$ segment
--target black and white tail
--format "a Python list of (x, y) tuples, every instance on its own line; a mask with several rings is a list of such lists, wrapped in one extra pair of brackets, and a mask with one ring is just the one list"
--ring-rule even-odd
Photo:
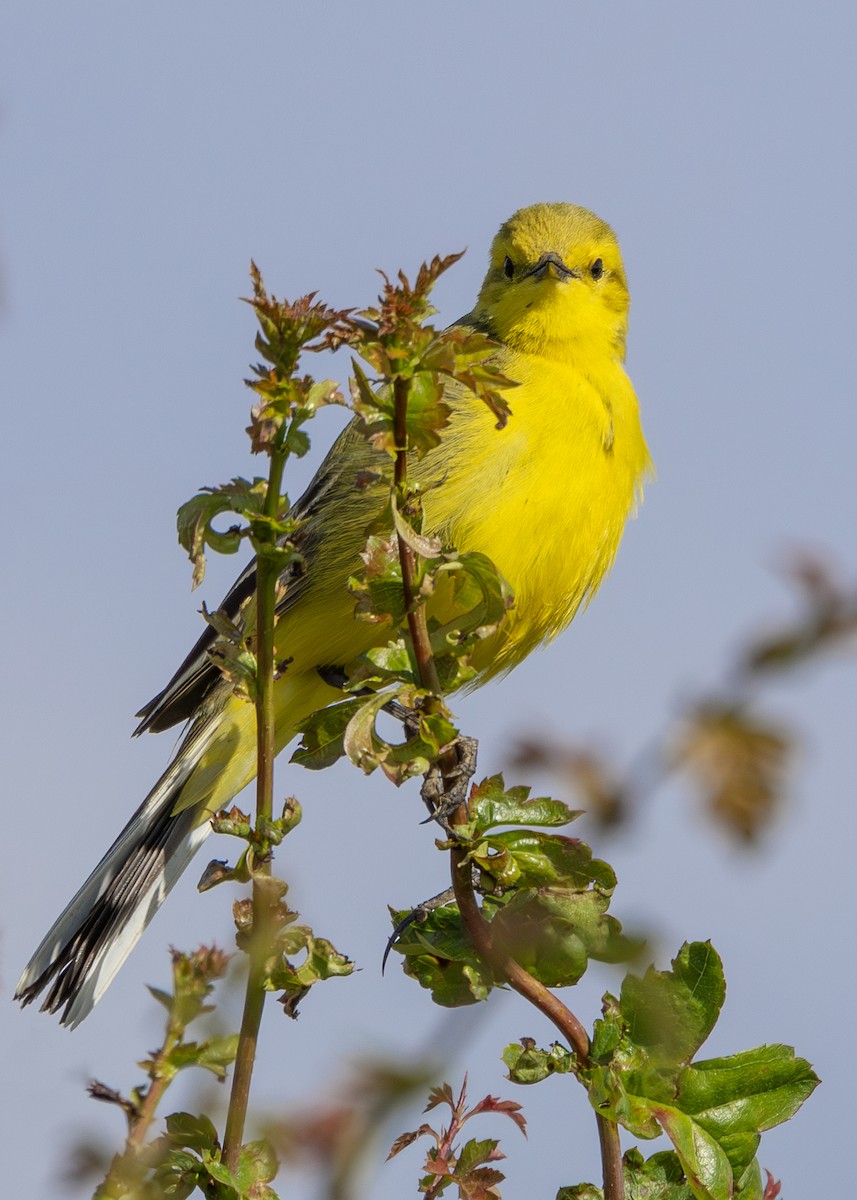
[(212, 728), (196, 736), (193, 729), (166, 771), (40, 944), (18, 982), (15, 996), (26, 1006), (48, 987), (41, 1011), (61, 1012), (61, 1023), (73, 1028), (79, 1024), (95, 1006), (211, 828), (208, 820), (201, 816), (198, 806), (174, 814), (175, 805), (184, 786), (211, 739)]

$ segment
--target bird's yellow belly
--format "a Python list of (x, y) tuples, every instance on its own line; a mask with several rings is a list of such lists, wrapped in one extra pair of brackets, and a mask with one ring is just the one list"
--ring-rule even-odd
[(475, 660), (484, 677), (510, 669), (534, 647), (559, 633), (600, 583), (613, 561), (627, 516), (631, 510), (648, 460), (634, 405), (623, 403), (630, 384), (619, 366), (609, 402), (605, 402), (601, 389), (568, 365), (540, 362), (530, 372), (519, 354), (514, 367), (522, 384), (511, 393), (512, 415), (505, 429), (492, 431), (488, 412), (466, 411), (450, 431), (445, 444), (455, 441), (443, 486), (425, 497), (429, 525), (441, 529), (459, 551), (480, 550), (492, 560), (515, 592), (515, 604), (502, 632), (481, 646)]

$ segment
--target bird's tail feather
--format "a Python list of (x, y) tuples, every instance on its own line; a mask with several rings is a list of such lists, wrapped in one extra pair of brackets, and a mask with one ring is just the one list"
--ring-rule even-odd
[(17, 984), (16, 996), (25, 1006), (48, 987), (41, 1011), (62, 1011), (61, 1022), (73, 1028), (85, 1018), (102, 995), (211, 828), (196, 807), (173, 813), (178, 797), (210, 741), (210, 730), (191, 731), (175, 759), (42, 941)]

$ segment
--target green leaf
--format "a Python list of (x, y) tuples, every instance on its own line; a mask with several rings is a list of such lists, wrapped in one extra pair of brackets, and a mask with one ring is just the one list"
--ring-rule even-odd
[(172, 1009), (173, 1001), (173, 995), (150, 985), (146, 985), (147, 989), (156, 1001), (164, 1007), (169, 1013)]
[(347, 700), (317, 711), (296, 725), (297, 731), (302, 734), (301, 742), (289, 760), (311, 770), (325, 769), (345, 755), (344, 741), (345, 729), (364, 701), (359, 698)]
[(348, 579), (348, 589), (356, 597), (355, 616), (370, 623), (391, 623), (398, 627), (405, 618), (405, 607), (401, 567), (395, 535), (375, 533), (369, 536), (361, 555), (364, 565), (362, 572)]
[(238, 1034), (210, 1038), (199, 1046), (197, 1065), (212, 1072), (220, 1079), (225, 1079), (227, 1074), (226, 1068), (235, 1060), (238, 1047)]
[(375, 723), (379, 713), (389, 701), (390, 697), (384, 692), (361, 701), (346, 727), (343, 740), (344, 749), (351, 762), (366, 774), (371, 774), (379, 764), (380, 740), (375, 733)]
[(439, 656), (460, 645), (465, 637), (481, 640), (493, 633), (502, 621), (514, 601), (511, 588), (488, 557), (478, 552), (469, 552), (459, 556), (451, 557), (435, 569), (435, 578), (440, 579), (447, 575), (452, 586), (451, 598), (454, 615), (443, 625), (435, 624), (431, 631), (431, 641), (434, 652)]
[[(796, 1057), (790, 1046), (765, 1046), (736, 1055), (685, 1065), (683, 1061), (705, 1035), (723, 1000), (721, 963), (707, 942), (683, 946), (671, 973), (649, 972), (643, 981), (633, 980), (631, 988), (623, 987), (621, 1007), (612, 997), (605, 997), (605, 1016), (593, 1039), (593, 1057), (599, 1064), (587, 1070), (590, 1098), (595, 1109), (618, 1120), (638, 1137), (656, 1137), (661, 1129), (671, 1138), (692, 1194), (700, 1200), (728, 1200), (741, 1194), (748, 1200), (763, 1200), (758, 1168), (753, 1166), (761, 1132), (792, 1117), (817, 1084), (817, 1078), (808, 1063)], [(632, 1015), (634, 1027), (622, 1023)]]
[(177, 1112), (166, 1117), (165, 1123), (168, 1139), (176, 1146), (201, 1151), (205, 1149), (214, 1150), (220, 1148), (216, 1128), (207, 1116), (190, 1114), (186, 1112)]
[(461, 1149), (457, 1160), (456, 1174), (465, 1176), (481, 1165), (497, 1157), (505, 1157), (494, 1155), (499, 1143), (498, 1139), (470, 1139)]
[[(380, 681), (392, 679), (416, 683), (416, 678), (412, 657), (403, 638), (369, 649), (362, 659), (372, 667), (374, 673), (367, 677)], [(352, 682), (359, 681), (361, 677), (359, 675), (351, 677)]]
[[(379, 767), (390, 780), (398, 785), (410, 778), (423, 775), (446, 747), (454, 742), (459, 734), (444, 712), (427, 713), (420, 708), (427, 692), (406, 685), (396, 690), (387, 690), (359, 699), (343, 733), (342, 745), (350, 760), (368, 775)], [(415, 716), (415, 725), (409, 736), (399, 743), (391, 743), (377, 733), (376, 724), (379, 713), (394, 700)]]
[(205, 570), (205, 549), (207, 545), (219, 553), (232, 554), (238, 551), (244, 535), (240, 527), (234, 526), (224, 531), (217, 531), (212, 525), (213, 520), (226, 511), (241, 515), (259, 511), (267, 484), (265, 480), (257, 479), (251, 484), (246, 480), (237, 478), (219, 488), (206, 488), (179, 508), (177, 516), (178, 541), (194, 564), (193, 585), (194, 589), (203, 581)]
[[(282, 991), (289, 997), (299, 1000), (314, 984), (323, 979), (351, 974), (354, 969), (354, 963), (338, 951), (328, 940), (315, 937), (307, 926), (293, 924), (279, 932), (277, 939), (277, 948), (280, 954), (271, 964), (265, 984), (267, 990)], [(306, 954), (301, 965), (295, 965), (286, 955)]]
[[(495, 861), (511, 882), (516, 882), (518, 886), (540, 886), (562, 885), (575, 890), (585, 890), (591, 885), (610, 895), (616, 884), (615, 875), (607, 863), (592, 858), (590, 847), (577, 839), (525, 829), (509, 831), (487, 836), (471, 854), (474, 861), (486, 872), (497, 877), (500, 884), (506, 882), (493, 866)], [(510, 874), (507, 859), (514, 865), (514, 872)]]
[[(485, 999), (495, 984), (490, 968), (479, 959), (464, 929), (457, 907), (450, 905), (431, 910), (422, 921), (413, 921), (393, 944), (393, 949), (404, 957), (403, 971), (431, 992), (434, 1002), (446, 1008), (472, 1004)], [(394, 926), (398, 927), (405, 918), (411, 915), (408, 910), (391, 913)]]
[(694, 1195), (701, 1200), (732, 1200), (733, 1190), (733, 1174), (728, 1157), (720, 1144), (689, 1116), (672, 1106), (651, 1104), (651, 1112), (673, 1143), (686, 1178)]
[(818, 1084), (819, 1080), (807, 1061), (796, 1057), (793, 1048), (781, 1045), (769, 1045), (731, 1056), (693, 1063), (681, 1074), (677, 1104), (722, 1143), (737, 1174), (742, 1171), (753, 1161), (761, 1132), (787, 1121), (796, 1113)]
[(626, 1200), (692, 1200), (693, 1194), (687, 1182), (679, 1159), (674, 1151), (662, 1151), (645, 1160), (638, 1150), (632, 1148), (623, 1157), (623, 1170), (626, 1186)]
[(536, 1046), (529, 1037), (518, 1042), (507, 1045), (502, 1054), (502, 1058), (508, 1069), (508, 1078), (513, 1082), (523, 1085), (537, 1083), (554, 1074), (575, 1073), (577, 1066), (576, 1056), (569, 1050), (557, 1043), (553, 1043), (549, 1049), (544, 1050)]
[[(192, 1195), (199, 1185), (206, 1182), (206, 1173), (200, 1161), (192, 1155), (175, 1148), (164, 1155), (156, 1165), (152, 1173), (152, 1182), (157, 1189), (157, 1195), (174, 1200), (183, 1200)], [(142, 1195), (148, 1194), (143, 1190)]]
[(240, 1149), (236, 1176), (241, 1192), (255, 1196), (262, 1194), (255, 1190), (259, 1184), (264, 1184), (275, 1178), (279, 1165), (273, 1146), (266, 1138), (246, 1143)]
[(668, 1065), (688, 1062), (705, 1040), (716, 1022), (725, 997), (725, 982), (720, 958), (709, 942), (684, 944), (673, 962), (671, 972), (660, 972), (651, 967), (642, 979), (628, 974), (621, 989), (621, 1014), (627, 1024), (629, 1040), (645, 1049), (653, 1063)]
[(219, 1200), (240, 1200), (237, 1180), (234, 1174), (220, 1161), (219, 1151), (214, 1155), (203, 1150), (203, 1166), (210, 1178), (224, 1187), (226, 1191), (215, 1191)]
[(431, 371), (420, 371), (411, 376), (407, 404), (407, 425), (408, 447), (421, 456), (440, 443), (442, 430), (448, 425), (452, 407), (445, 398), (444, 384)]
[(606, 913), (610, 897), (593, 890), (575, 892), (564, 889), (543, 888), (536, 892), (529, 889), (515, 892), (512, 897), (497, 913), (492, 922), (493, 939), (529, 972), (548, 987), (570, 986), (578, 982), (587, 969), (589, 957), (601, 961), (619, 961), (633, 953), (638, 947), (622, 936), (619, 922)]
[(284, 449), (296, 457), (304, 457), (310, 448), (310, 439), (306, 432), (298, 427), (293, 421), (289, 427), (284, 442)]
[(440, 556), (442, 549), (442, 542), (436, 537), (422, 535), (400, 512), (396, 497), (394, 493), (391, 498), (391, 505), (395, 529), (400, 538), (410, 547), (419, 558), (428, 559), (434, 559)]
[(472, 839), (495, 827), (513, 825), (540, 826), (559, 826), (569, 823), (581, 815), (560, 801), (543, 797), (530, 799), (528, 787), (517, 786), (506, 789), (503, 776), (499, 774), (487, 778), (473, 787), (469, 801), (470, 820), (466, 826), (459, 828), (463, 836)]

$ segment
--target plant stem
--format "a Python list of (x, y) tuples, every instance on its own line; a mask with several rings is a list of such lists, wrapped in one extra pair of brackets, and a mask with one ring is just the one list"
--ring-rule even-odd
[[(423, 686), (437, 696), (441, 696), (441, 688), (435, 665), (428, 632), (424, 605), (418, 601), (417, 570), (414, 551), (401, 535), (397, 534), (399, 555), (402, 572), (403, 590), (409, 630), (411, 637), (418, 674)], [(394, 481), (397, 488), (403, 491), (407, 478), (407, 406), (410, 381), (396, 375), (394, 382), (394, 431), (396, 450)]]
[(163, 1044), (154, 1059), (154, 1076), (133, 1117), (129, 1122), (129, 1131), (123, 1153), (114, 1159), (105, 1178), (94, 1191), (93, 1200), (107, 1200), (112, 1197), (129, 1194), (138, 1169), (138, 1156), (161, 1099), (175, 1076), (175, 1070), (159, 1072), (163, 1064), (181, 1039), (181, 1033), (177, 1030), (171, 1016)]
[[(126, 1142), (126, 1153), (131, 1150), (138, 1151), (141, 1147), (148, 1129), (155, 1115), (160, 1100), (172, 1081), (174, 1074), (168, 1075), (159, 1075), (152, 1081), (140, 1106), (138, 1114), (133, 1123)], [(167, 1055), (175, 1044), (174, 1041), (162, 1049), (161, 1055)]]
[(624, 1200), (625, 1192), (621, 1145), (618, 1124), (598, 1112), (596, 1116), (599, 1137), (602, 1165), (603, 1191), (605, 1200)]
[[(451, 849), (453, 886), (461, 917), (479, 955), (520, 994), (541, 1011), (562, 1033), (583, 1065), (588, 1062), (590, 1046), (588, 1035), (582, 1024), (552, 991), (536, 979), (518, 963), (495, 945), (490, 924), (483, 919), (477, 903), (471, 880), (471, 868), (466, 851), (461, 846)], [(462, 807), (450, 818), (453, 825), (464, 822), (466, 815)]]
[[(236, 1171), (243, 1138), (251, 1082), (265, 997), (264, 978), (270, 939), (270, 892), (263, 877), (270, 875), (270, 862), (254, 864), (252, 937), (244, 1005), (224, 1136), (223, 1159), (230, 1171)], [(276, 591), (279, 569), (277, 561), (267, 558), (260, 546), (256, 563), (256, 638), (257, 688), (256, 701), (257, 757), (256, 808), (257, 826), (260, 819), (271, 820), (273, 812), (273, 771), (276, 752), (275, 735), (274, 679)], [(281, 447), (283, 436), (272, 451), (264, 513), (273, 520), (278, 513), (283, 472), (287, 454)], [(276, 535), (271, 533), (271, 546), (276, 545)]]

